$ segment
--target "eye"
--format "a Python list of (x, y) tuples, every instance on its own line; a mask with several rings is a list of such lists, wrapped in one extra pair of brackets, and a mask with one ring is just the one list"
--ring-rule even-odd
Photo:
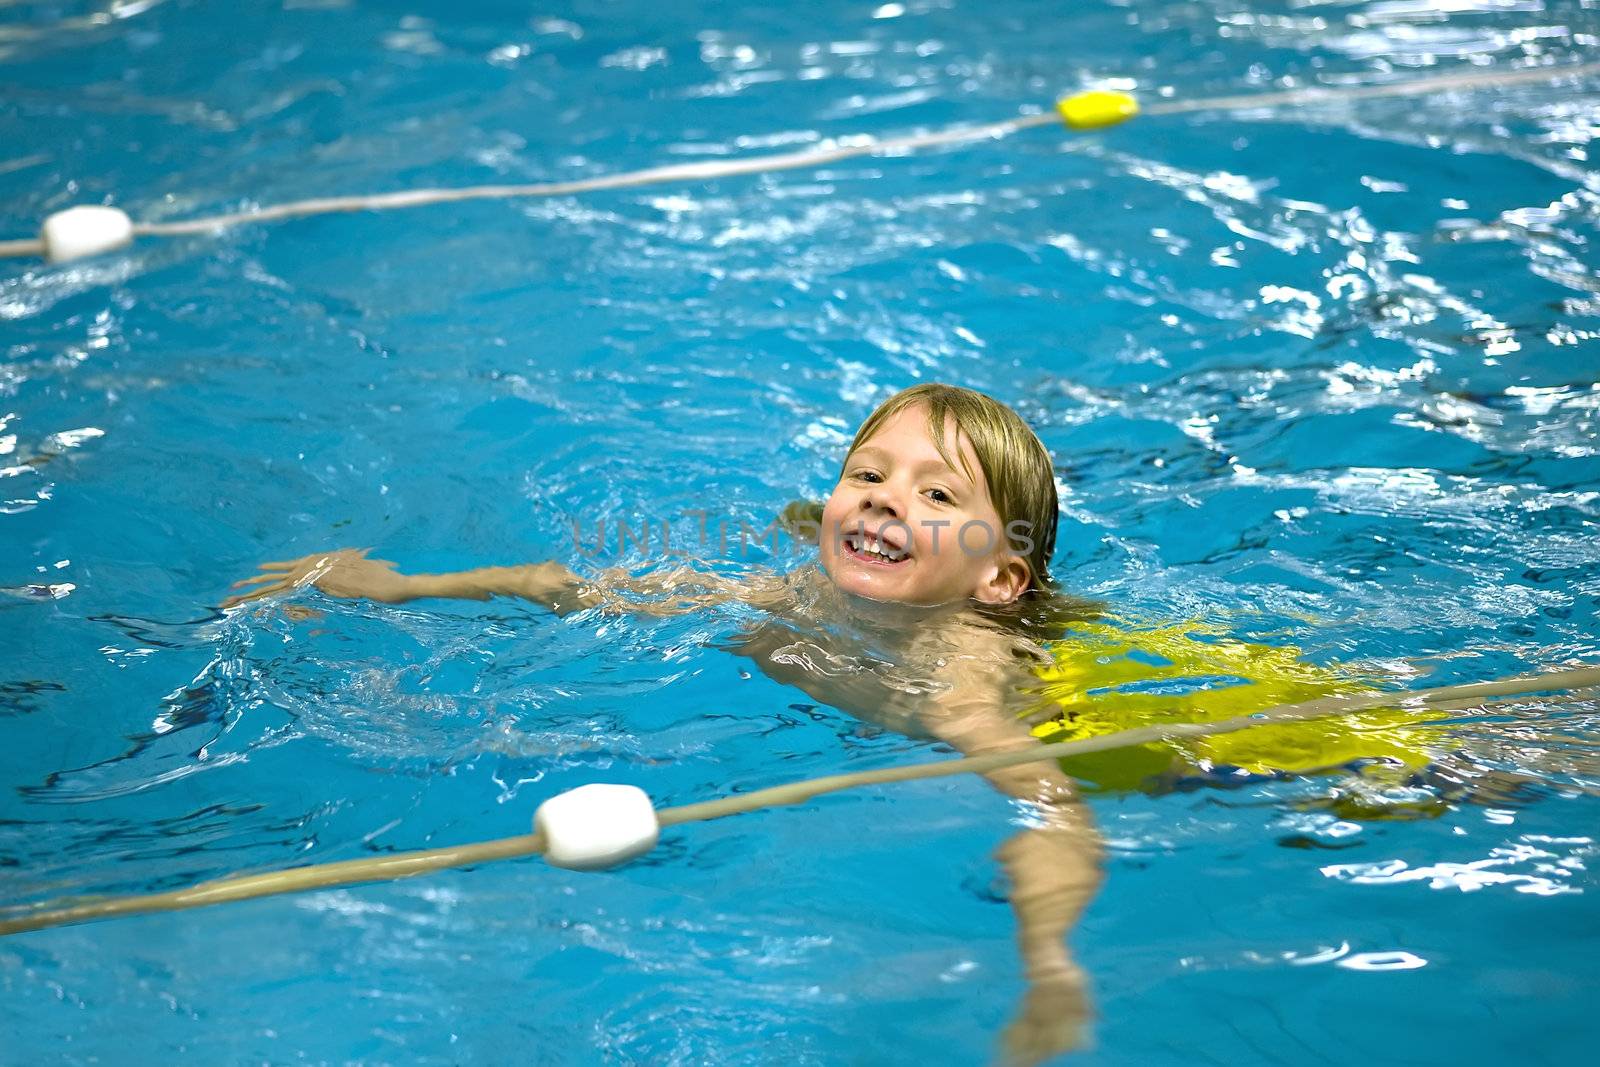
[(938, 503), (947, 503), (951, 504), (955, 503), (954, 498), (945, 490), (941, 488), (935, 487), (927, 491), (929, 498)]
[(858, 480), (874, 484), (882, 481), (882, 476), (876, 471), (869, 469), (859, 469), (852, 472), (850, 476)]

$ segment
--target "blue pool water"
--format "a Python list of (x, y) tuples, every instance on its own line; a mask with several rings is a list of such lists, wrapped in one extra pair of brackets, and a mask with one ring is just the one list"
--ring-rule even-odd
[[(371, 605), (308, 594), (224, 615), (213, 606), (260, 562), (352, 544), (421, 571), (578, 556), (572, 538), (603, 520), (766, 524), (787, 501), (825, 493), (853, 426), (890, 392), (925, 379), (968, 384), (1017, 405), (1056, 455), (1064, 512), (1055, 570), (1068, 587), (1141, 619), (1214, 621), (1333, 660), (1453, 681), (1600, 659), (1599, 184), (1590, 154), (1600, 115), (1594, 79), (1429, 97), (1148, 119), (1090, 136), (1041, 129), (993, 144), (757, 177), (567, 198), (328, 217), (161, 242), (66, 267), (0, 262), (0, 905), (179, 886), (207, 877), (522, 833), (541, 798), (592, 780), (628, 781), (673, 804), (944, 751), (812, 702), (717, 648), (735, 621), (715, 614), (654, 622), (550, 615), (522, 603)], [(570, 177), (1004, 118), (1090, 83), (1176, 99), (1584, 60), (1600, 32), (1595, 5), (1544, 0), (1218, 2), (663, 4), (61, 2), (0, 8), (0, 238), (27, 236), (51, 210), (107, 199), (150, 221), (343, 192)], [(984, 1063), (1024, 991), (994, 848), (1026, 817), (977, 778), (863, 791), (668, 833), (651, 857), (603, 876), (516, 862), (394, 883), (0, 939), (0, 1063)], [(1091, 800), (1109, 849), (1106, 884), (1071, 939), (1099, 1013), (1085, 1064), (1341, 1062), (1556, 1063), (1592, 1056), (1599, 707), (1533, 701), (1451, 732), (1446, 810), (1430, 820), (1343, 819), (1325, 803), (1350, 784), (1337, 777)]]

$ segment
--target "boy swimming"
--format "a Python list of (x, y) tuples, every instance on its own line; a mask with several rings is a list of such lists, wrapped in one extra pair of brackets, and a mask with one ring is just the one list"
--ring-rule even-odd
[[(900, 392), (880, 405), (858, 430), (815, 528), (819, 563), (789, 573), (736, 580), (684, 569), (638, 577), (613, 568), (590, 580), (557, 563), (481, 568), (457, 573), (408, 575), (360, 550), (344, 550), (265, 564), (224, 607), (311, 584), (329, 595), (396, 603), (430, 597), (476, 599), (514, 595), (561, 614), (593, 608), (668, 616), (738, 600), (761, 610), (764, 616), (725, 647), (758, 663), (767, 675), (867, 720), (940, 740), (969, 755), (1039, 744), (1017, 712), (1025, 690), (1052, 658), (1023, 632), (1027, 609), (1053, 599), (1048, 567), (1057, 528), (1058, 504), (1050, 455), (1014, 411), (979, 392), (928, 383)], [(1077, 1045), (1089, 1013), (1085, 978), (1064, 939), (1100, 883), (1101, 844), (1071, 781), (1052, 761), (987, 774), (998, 790), (1032, 807), (1030, 824), (1003, 844), (996, 854), (1009, 878), (1027, 990), (1021, 1010), (1005, 1036), (1009, 1059), (1029, 1064)]]

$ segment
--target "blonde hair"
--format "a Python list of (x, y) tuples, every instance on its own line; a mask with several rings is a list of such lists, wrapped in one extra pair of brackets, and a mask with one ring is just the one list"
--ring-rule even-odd
[[(1050, 588), (1049, 565), (1056, 539), (1059, 506), (1051, 457), (1033, 430), (1008, 406), (980, 392), (944, 384), (926, 383), (903, 390), (882, 403), (860, 426), (846, 453), (846, 459), (897, 414), (918, 405), (926, 405), (929, 434), (941, 457), (954, 469), (960, 467), (970, 479), (974, 475), (962, 454), (952, 455), (944, 432), (949, 418), (970, 441), (1004, 530), (998, 534), (1029, 564), (1032, 588)], [(1021, 522), (1023, 537), (1013, 537), (1011, 527)]]

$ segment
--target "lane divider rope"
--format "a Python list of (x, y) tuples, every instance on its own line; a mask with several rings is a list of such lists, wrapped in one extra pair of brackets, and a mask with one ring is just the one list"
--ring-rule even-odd
[(829, 146), (740, 158), (670, 164), (636, 171), (563, 181), (416, 189), (374, 194), (320, 197), (185, 220), (135, 222), (118, 208), (86, 204), (55, 213), (45, 220), (39, 237), (0, 241), (0, 258), (43, 257), (54, 264), (127, 247), (135, 238), (209, 234), (236, 226), (339, 213), (391, 210), (486, 199), (543, 198), (670, 183), (681, 183), (816, 167), (865, 156), (889, 156), (926, 148), (998, 140), (1035, 127), (1064, 123), (1071, 130), (1084, 131), (1109, 127), (1140, 113), (1154, 117), (1213, 111), (1281, 108), (1558, 81), (1600, 74), (1600, 61), (1500, 71), (1468, 71), (1375, 84), (1344, 86), (1308, 86), (1277, 91), (1177, 100), (1159, 100), (1143, 107), (1129, 94), (1095, 89), (1062, 99), (1053, 110), (1000, 121), (881, 139), (860, 134)]
[[(805, 802), (822, 795), (862, 787), (989, 771), (1030, 763), (1147, 744), (1232, 733), (1261, 725), (1303, 721), (1380, 708), (1452, 710), (1512, 703), (1503, 699), (1541, 693), (1575, 692), (1600, 687), (1600, 668), (1590, 667), (1426, 689), (1337, 695), (1212, 722), (1153, 725), (1071, 742), (1042, 743), (1008, 751), (827, 776), (655, 811), (648, 842), (653, 845), (657, 828), (676, 826)], [(167, 892), (37, 905), (37, 909), (0, 920), (0, 936), (111, 918), (203, 907), (294, 892), (408, 878), (441, 870), (537, 854), (546, 851), (546, 834), (538, 832), (470, 844), (313, 865), (251, 875), (226, 877)], [(586, 785), (546, 803), (597, 787)]]

